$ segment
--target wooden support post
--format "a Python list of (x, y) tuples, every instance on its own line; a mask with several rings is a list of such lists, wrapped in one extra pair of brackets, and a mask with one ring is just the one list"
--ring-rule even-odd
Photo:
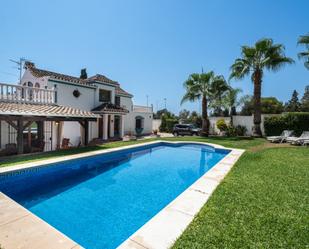
[(84, 141), (85, 145), (88, 145), (89, 139), (89, 123), (86, 119), (84, 122)]
[(23, 125), (23, 121), (22, 119), (18, 119), (17, 122), (17, 153), (19, 154), (23, 154), (23, 127), (24, 129)]
[(43, 141), (44, 137), (44, 121), (39, 121), (35, 122), (37, 123), (37, 131), (38, 139), (39, 141)]

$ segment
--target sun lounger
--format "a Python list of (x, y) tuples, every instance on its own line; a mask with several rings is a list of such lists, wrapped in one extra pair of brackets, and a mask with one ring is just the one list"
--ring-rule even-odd
[(307, 144), (307, 140), (309, 140), (309, 131), (304, 131), (301, 135), (300, 137), (289, 137), (285, 140), (288, 142), (292, 144), (299, 145), (303, 144), (305, 141)]
[(280, 136), (273, 136), (267, 137), (267, 140), (271, 142), (281, 142), (279, 143), (285, 142), (287, 138), (291, 136), (293, 133), (293, 131), (291, 130), (284, 130), (281, 134)]

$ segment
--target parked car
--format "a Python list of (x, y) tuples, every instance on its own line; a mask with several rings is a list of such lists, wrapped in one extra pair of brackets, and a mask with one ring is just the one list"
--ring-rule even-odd
[(173, 128), (173, 135), (176, 136), (183, 135), (181, 136), (187, 135), (191, 135), (191, 136), (195, 135), (199, 135), (201, 130), (201, 129), (195, 127), (194, 125), (190, 124), (175, 124)]

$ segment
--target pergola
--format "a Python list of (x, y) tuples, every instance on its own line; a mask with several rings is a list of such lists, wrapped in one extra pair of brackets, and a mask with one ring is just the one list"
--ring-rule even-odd
[(5, 121), (16, 130), (17, 134), (17, 153), (21, 155), (24, 151), (24, 141), (23, 134), (24, 130), (28, 128), (33, 122), (37, 122), (37, 131), (38, 139), (43, 139), (44, 133), (44, 122), (47, 121), (63, 122), (70, 121), (77, 121), (83, 127), (84, 143), (86, 146), (89, 141), (89, 121), (96, 121), (99, 116), (89, 111), (85, 111), (78, 109), (70, 107), (62, 106), (55, 104), (38, 104), (26, 103), (4, 102), (0, 102), (0, 119)]

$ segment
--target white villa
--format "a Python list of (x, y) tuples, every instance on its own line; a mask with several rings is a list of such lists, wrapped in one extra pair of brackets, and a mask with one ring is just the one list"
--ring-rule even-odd
[(137, 135), (150, 134), (152, 130), (153, 111), (151, 107), (133, 105), (131, 94), (122, 89), (119, 83), (99, 74), (88, 78), (84, 77), (80, 78), (40, 69), (31, 62), (25, 62), (25, 71), (21, 80), (21, 85), (15, 85), (0, 83), (0, 147), (2, 152), (15, 151), (19, 153), (54, 150), (67, 146), (76, 146), (85, 145), (94, 140), (112, 140), (121, 138), (125, 135)]

